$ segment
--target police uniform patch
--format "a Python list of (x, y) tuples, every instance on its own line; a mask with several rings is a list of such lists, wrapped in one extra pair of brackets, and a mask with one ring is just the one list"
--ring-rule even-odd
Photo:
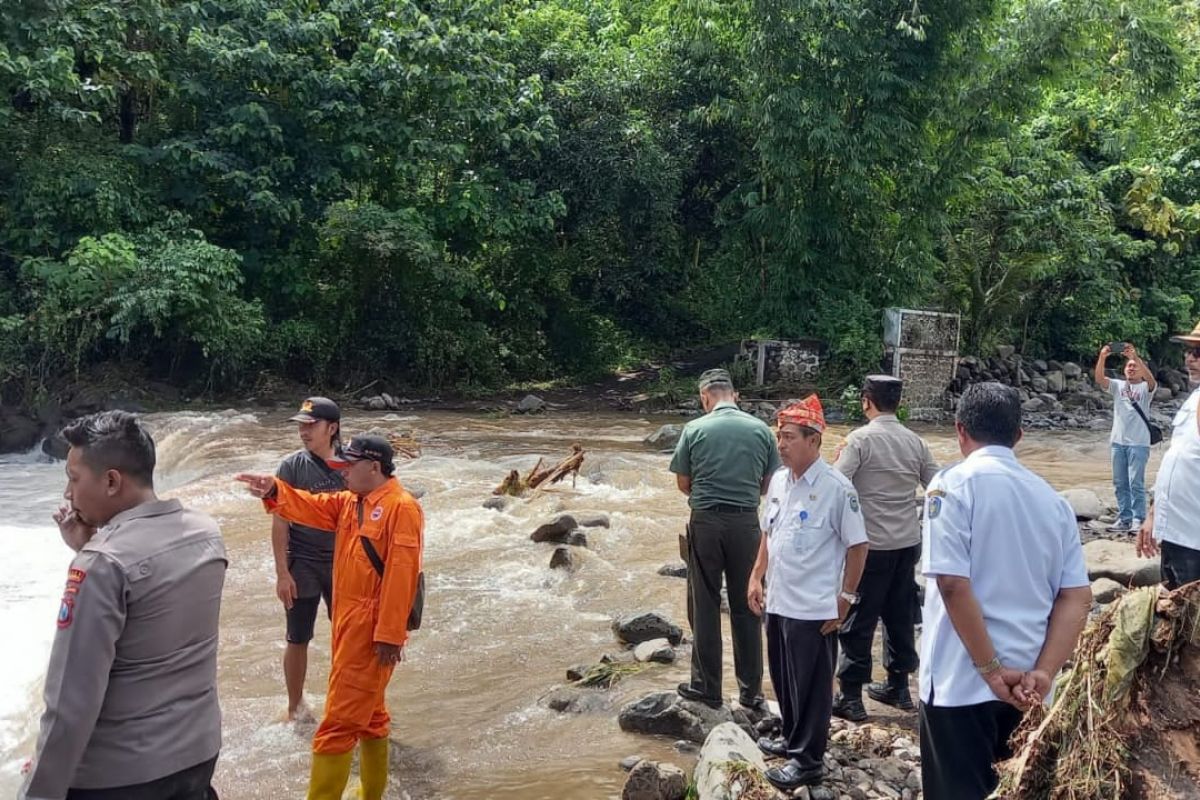
[(928, 499), (926, 516), (930, 520), (936, 519), (940, 513), (942, 506), (942, 495), (931, 493)]
[(849, 495), (849, 505), (851, 509), (854, 513), (859, 513), (860, 509), (859, 498), (854, 494)]
[(370, 516), (371, 521), (376, 522), (380, 520), (383, 515), (383, 508), (380, 506), (376, 506), (373, 510)]
[(68, 595), (63, 597), (57, 619), (57, 628), (64, 629), (69, 627), (73, 620), (74, 597)]

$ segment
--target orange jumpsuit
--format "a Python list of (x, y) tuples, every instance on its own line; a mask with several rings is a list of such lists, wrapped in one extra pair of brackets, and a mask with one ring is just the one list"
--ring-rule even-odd
[[(324, 717), (314, 737), (313, 752), (321, 754), (340, 754), (352, 751), (360, 739), (381, 739), (389, 734), (390, 720), (383, 697), (394, 667), (380, 665), (374, 649), (375, 642), (402, 646), (408, 638), (407, 622), (416, 594), (421, 565), (423, 542), (423, 510), (414, 498), (394, 478), (363, 498), (349, 491), (318, 494), (306, 493), (276, 479), (276, 495), (263, 501), (269, 511), (289, 521), (319, 529), (336, 531), (333, 577), (332, 662)], [(379, 576), (358, 537), (367, 536), (385, 565), (383, 578)]]

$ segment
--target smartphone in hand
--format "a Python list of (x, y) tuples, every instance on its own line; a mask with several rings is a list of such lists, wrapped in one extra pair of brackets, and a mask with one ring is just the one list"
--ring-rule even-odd
[(1109, 344), (1110, 354), (1115, 355), (1119, 355), (1123, 354), (1124, 350), (1128, 343), (1121, 341), (1117, 341)]

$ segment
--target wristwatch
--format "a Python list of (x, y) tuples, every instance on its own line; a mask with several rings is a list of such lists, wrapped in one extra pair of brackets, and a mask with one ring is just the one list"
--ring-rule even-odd
[(980, 665), (975, 665), (976, 670), (981, 676), (985, 677), (1001, 669), (1002, 665), (997, 655), (987, 663)]
[(839, 593), (839, 598), (845, 600), (851, 605), (857, 605), (860, 600), (860, 594), (849, 592), (844, 590)]

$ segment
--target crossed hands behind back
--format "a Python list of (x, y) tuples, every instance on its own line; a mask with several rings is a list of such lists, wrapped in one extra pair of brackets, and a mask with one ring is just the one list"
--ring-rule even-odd
[(1053, 679), (1043, 670), (1033, 670), (1025, 672), (1006, 667), (1001, 668), (985, 676), (984, 679), (996, 698), (1021, 710), (1026, 711), (1041, 704), (1050, 691)]

